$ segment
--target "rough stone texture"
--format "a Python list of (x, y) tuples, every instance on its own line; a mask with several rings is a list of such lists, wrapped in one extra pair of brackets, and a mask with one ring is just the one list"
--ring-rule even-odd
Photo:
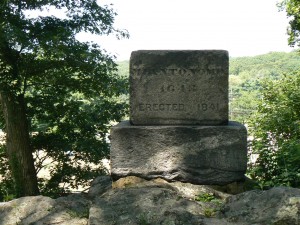
[(117, 188), (139, 187), (156, 186), (165, 187), (174, 190), (182, 197), (189, 199), (193, 199), (198, 195), (202, 193), (210, 193), (217, 197), (219, 199), (225, 200), (227, 197), (231, 196), (230, 194), (220, 191), (218, 191), (218, 188), (222, 188), (222, 186), (211, 187), (206, 185), (196, 185), (188, 183), (176, 182), (169, 182), (160, 178), (158, 178), (151, 180), (147, 180), (137, 177), (133, 176), (129, 176), (127, 177), (121, 178), (114, 182), (112, 186), (114, 189)]
[[(110, 190), (105, 196), (96, 199), (95, 203), (90, 210), (89, 225), (96, 225), (103, 224), (108, 225), (138, 225), (143, 224), (147, 225), (174, 224), (186, 224), (190, 225), (209, 224), (203, 222), (206, 220), (205, 216), (209, 208), (210, 209), (213, 217), (215, 211), (214, 209), (218, 207), (216, 203), (207, 203), (203, 204), (187, 199), (183, 198), (175, 191), (166, 187), (147, 186), (145, 187), (118, 189)], [(217, 223), (209, 223), (212, 224), (230, 224), (220, 218)]]
[(253, 191), (245, 192), (241, 194), (234, 196), (228, 198), (226, 203), (221, 211), (223, 213), (222, 217), (226, 218), (228, 221), (237, 222), (241, 222), (249, 224), (270, 225), (300, 225), (300, 191), (299, 189), (284, 187), (276, 187), (278, 188), (273, 188), (267, 191), (261, 191), (257, 190)]
[(111, 189), (112, 185), (112, 180), (110, 176), (100, 176), (93, 180), (92, 184), (91, 182), (91, 187), (89, 189), (88, 195), (91, 199), (92, 198), (96, 196), (100, 196), (108, 190)]
[(30, 224), (39, 225), (49, 224), (70, 225), (70, 224), (77, 225), (85, 225), (88, 223), (89, 201), (81, 195), (77, 194), (63, 198), (59, 198), (55, 200), (48, 197), (41, 196), (29, 197), (25, 197), (14, 200), (10, 202), (0, 204), (0, 225), (17, 225), (15, 224), (26, 225)]
[[(139, 178), (129, 177), (122, 179), (127, 185), (109, 191), (100, 198), (96, 198), (95, 202), (91, 208), (89, 221), (91, 225), (101, 224), (108, 225), (121, 225), (125, 224), (138, 225), (142, 224), (151, 225), (211, 225), (300, 225), (300, 190), (286, 187), (274, 188), (270, 190), (264, 191), (259, 190), (247, 192), (234, 196), (226, 196), (208, 186), (200, 185), (195, 185), (178, 182), (169, 182), (143, 181)], [(206, 194), (212, 194), (216, 198), (211, 201), (195, 201), (195, 196)], [(129, 180), (134, 181), (128, 186)]]
[[(0, 225), (36, 225), (43, 224), (88, 225), (183, 225), (300, 225), (300, 190), (286, 187), (275, 188), (265, 191), (258, 190), (246, 192), (235, 196), (227, 195), (205, 185), (196, 185), (178, 182), (167, 182), (160, 179), (149, 181), (134, 177), (122, 178), (119, 182), (119, 187), (114, 189), (108, 188), (109, 177), (105, 176), (96, 179), (91, 188), (95, 189), (100, 188), (98, 193), (91, 191), (94, 195), (90, 194), (88, 201), (85, 194), (75, 194), (57, 199), (53, 199), (41, 196), (20, 198), (9, 202), (0, 203)], [(212, 193), (215, 198), (211, 201), (195, 201), (195, 196), (204, 195)]]
[(215, 125), (226, 124), (228, 121), (228, 52), (223, 50), (198, 50), (193, 51), (151, 50), (152, 51), (141, 50), (132, 52), (130, 62), (130, 104), (131, 108), (130, 117), (131, 123), (135, 125), (157, 125), (162, 124), (193, 125)]
[(238, 182), (237, 181), (235, 182), (220, 186), (216, 185), (211, 185), (211, 189), (212, 188), (221, 192), (222, 192), (235, 195), (238, 194), (255, 189), (259, 189), (260, 188), (257, 182), (248, 178), (249, 177), (244, 177), (246, 178), (242, 181)]
[(230, 122), (228, 126), (133, 126), (127, 121), (119, 124), (111, 129), (111, 173), (114, 180), (123, 177), (132, 175), (148, 179), (158, 178), (159, 177), (171, 181), (180, 181), (198, 184), (225, 184), (244, 179), (247, 163), (247, 148), (246, 143), (247, 133), (245, 127), (238, 123)]

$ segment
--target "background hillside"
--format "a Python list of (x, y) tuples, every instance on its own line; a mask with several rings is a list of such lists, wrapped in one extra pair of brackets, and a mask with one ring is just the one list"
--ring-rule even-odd
[(260, 90), (262, 83), (267, 82), (270, 80), (277, 80), (284, 76), (300, 69), (300, 57), (299, 53), (295, 52), (286, 53), (282, 52), (272, 52), (267, 54), (250, 57), (244, 57), (230, 58), (229, 82), (230, 112), (230, 119), (245, 123), (249, 117), (249, 116), (256, 108), (257, 102), (260, 98)]

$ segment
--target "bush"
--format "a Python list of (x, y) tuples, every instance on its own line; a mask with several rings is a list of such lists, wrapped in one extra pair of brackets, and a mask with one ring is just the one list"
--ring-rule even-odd
[(258, 159), (254, 162), (249, 162), (249, 175), (260, 182), (261, 186), (274, 186), (283, 185), (295, 187), (300, 187), (300, 90), (300, 71), (288, 76), (284, 76), (281, 80), (273, 81), (268, 80), (264, 81), (262, 91), (262, 98), (258, 106), (258, 110), (256, 114), (252, 116), (249, 126), (250, 133), (253, 137), (251, 148), (252, 154), (258, 154)]

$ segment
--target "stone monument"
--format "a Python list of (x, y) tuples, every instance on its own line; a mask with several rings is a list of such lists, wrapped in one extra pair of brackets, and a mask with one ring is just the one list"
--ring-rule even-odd
[(244, 126), (236, 122), (228, 122), (228, 52), (221, 50), (197, 50), (181, 51), (161, 50), (149, 51), (143, 50), (132, 52), (130, 63), (130, 121), (123, 122), (111, 128), (111, 174), (114, 179), (129, 176), (138, 176), (146, 179), (161, 178), (170, 181), (179, 181), (197, 184), (214, 184), (221, 185), (237, 181), (243, 180), (247, 165), (247, 132)]

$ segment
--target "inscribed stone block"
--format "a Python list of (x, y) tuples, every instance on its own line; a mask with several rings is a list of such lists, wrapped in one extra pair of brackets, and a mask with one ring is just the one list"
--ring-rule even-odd
[(186, 125), (214, 125), (227, 124), (228, 120), (228, 52), (223, 50), (187, 50), (183, 51), (169, 50), (164, 51), (162, 50), (143, 50), (132, 52), (130, 62), (130, 103), (131, 107), (130, 116), (131, 123), (135, 125), (156, 125), (163, 124)]

